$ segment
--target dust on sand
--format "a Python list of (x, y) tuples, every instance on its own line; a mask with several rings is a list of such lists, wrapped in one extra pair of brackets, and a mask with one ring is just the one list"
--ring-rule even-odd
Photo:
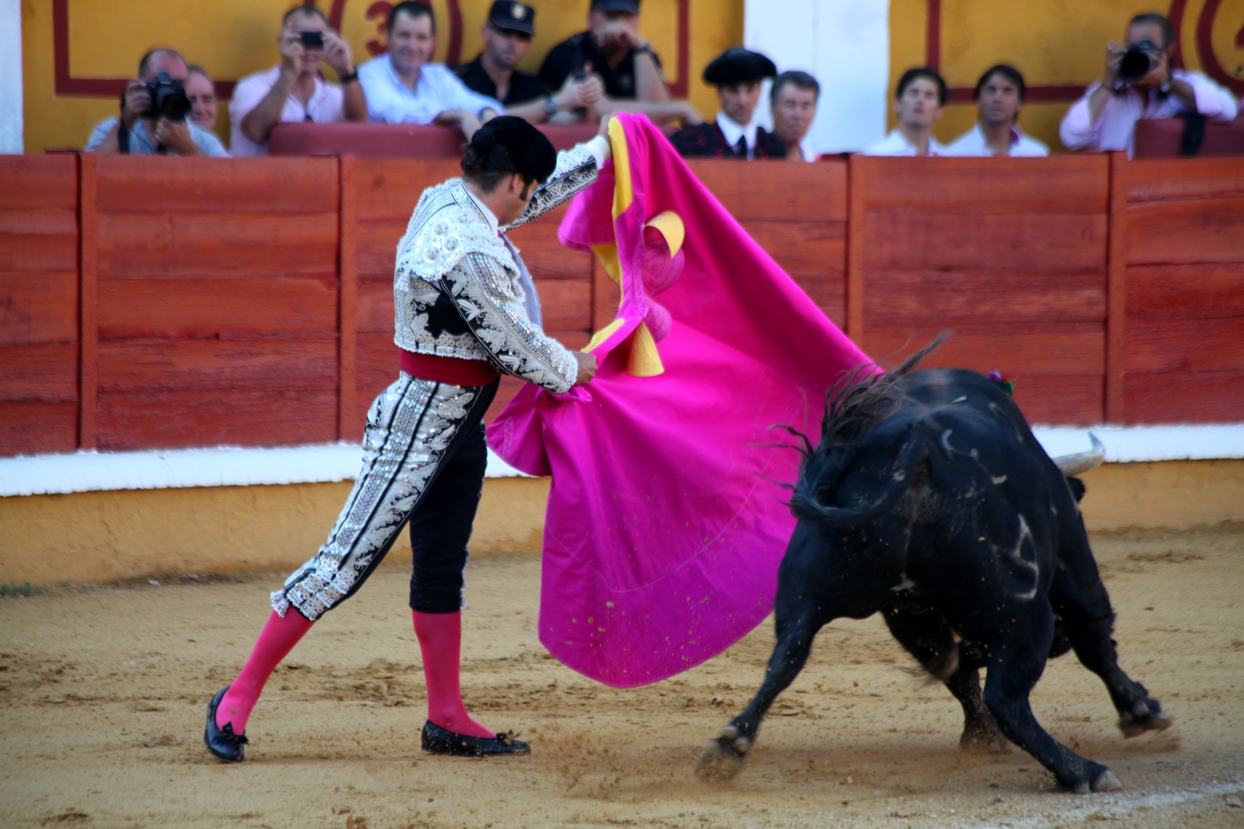
[(185, 576), (104, 588), (60, 588), (37, 596), (0, 599), (0, 824), (10, 826), (137, 827), (477, 827), (629, 825), (675, 827), (881, 827), (1244, 826), (1244, 526), (1190, 532), (1102, 534), (1093, 540), (1119, 616), (1117, 631), (1124, 667), (1166, 705), (1176, 722), (1167, 732), (1123, 741), (1103, 686), (1070, 656), (1052, 662), (1032, 698), (1037, 716), (1056, 738), (1111, 768), (1126, 788), (1121, 793), (1080, 797), (1054, 792), (1052, 778), (1026, 754), (964, 755), (957, 750), (961, 713), (949, 694), (905, 670), (911, 663), (877, 620), (836, 622), (821, 633), (806, 671), (776, 704), (742, 773), (727, 785), (704, 784), (691, 771), (708, 739), (745, 704), (759, 682), (773, 639), (767, 622), (721, 656), (679, 677), (640, 689), (618, 691), (586, 680), (553, 661), (536, 640), (539, 562), (531, 558), (492, 558), (471, 563), (462, 684), (475, 716), (501, 730), (514, 728), (533, 744), (533, 756), (489, 761), (422, 756), (418, 748), (424, 701), (417, 645), (410, 627), (403, 567), (383, 567), (359, 596), (322, 620), (273, 677), (248, 729), (248, 761), (226, 766), (209, 757), (201, 742), (206, 701), (235, 675), (268, 613), (267, 594), (278, 577), (196, 581)]

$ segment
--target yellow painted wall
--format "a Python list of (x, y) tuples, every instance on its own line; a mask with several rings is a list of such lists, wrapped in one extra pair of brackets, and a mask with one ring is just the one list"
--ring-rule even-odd
[[(133, 78), (141, 54), (160, 44), (179, 50), (191, 63), (199, 63), (218, 79), (237, 79), (275, 64), (278, 58), (275, 40), (282, 13), (293, 5), (292, 0), (217, 0), (212, 3), (169, 0), (68, 0), (70, 72), (74, 78)], [(81, 148), (95, 123), (118, 112), (118, 100), (112, 97), (56, 97), (54, 76), (52, 0), (22, 0), (24, 102), (27, 152), (39, 153), (48, 148)], [(698, 79), (703, 66), (726, 47), (741, 43), (743, 22), (742, 0), (690, 0), (691, 101), (706, 114), (717, 110), (715, 94)], [(586, 27), (588, 0), (537, 0), (537, 38), (522, 67), (534, 72), (551, 46)], [(677, 81), (677, 0), (644, 0), (640, 28), (662, 58), (669, 82)], [(368, 57), (368, 41), (384, 41), (377, 28), (383, 21), (366, 17), (372, 0), (346, 0), (341, 29), (359, 63)], [(481, 41), (479, 33), (490, 4), (487, 0), (460, 0), (463, 18), (462, 59), (469, 60), (479, 52)], [(439, 28), (437, 60), (443, 60), (448, 47), (449, 21), (444, 0), (431, 0)], [(222, 103), (216, 132), (227, 141), (229, 132), (227, 104)], [(319, 0), (319, 8), (330, 9), (331, 0)]]
[[(348, 483), (126, 491), (0, 498), (0, 584), (29, 582), (43, 586), (67, 583), (89, 584), (166, 574), (209, 574), (291, 570), (311, 556), (323, 542), (352, 486)], [(1106, 464), (1083, 477), (1089, 490), (1083, 505), (1087, 528), (1101, 532), (1134, 527), (1184, 529), (1244, 520), (1244, 460)], [(472, 555), (537, 554), (540, 550), (550, 479), (487, 479), (471, 543)], [(409, 567), (409, 541), (403, 535), (385, 565)]]
[[(941, 0), (939, 69), (950, 87), (973, 88), (982, 71), (997, 63), (1010, 63), (1022, 72), (1028, 86), (1087, 86), (1103, 73), (1106, 43), (1123, 39), (1127, 21), (1136, 14), (1151, 12), (1167, 13), (1172, 3), (1144, 0)], [(927, 63), (928, 0), (890, 0), (891, 54), (890, 92), (905, 69)], [(1244, 48), (1235, 45), (1237, 34), (1244, 30), (1244, 0), (1222, 0), (1212, 25), (1215, 56), (1225, 68), (1244, 80)], [(1070, 102), (1029, 104), (1020, 116), (1020, 128), (1059, 151), (1058, 125)], [(1195, 29), (1208, 0), (1188, 0), (1180, 24), (1180, 50), (1186, 69), (1201, 69), (1203, 61), (1195, 43)], [(950, 104), (934, 132), (940, 141), (951, 141), (975, 124), (976, 108), (970, 104)], [(896, 126), (892, 112), (888, 127)]]

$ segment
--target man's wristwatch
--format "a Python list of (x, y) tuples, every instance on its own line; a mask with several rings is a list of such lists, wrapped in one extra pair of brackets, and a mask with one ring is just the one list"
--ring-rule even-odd
[(359, 77), (357, 69), (348, 74), (344, 75), (340, 75), (338, 79), (341, 84), (352, 82), (357, 82)]
[(552, 96), (546, 96), (544, 103), (544, 111), (547, 117), (551, 118), (559, 112), (559, 108)]

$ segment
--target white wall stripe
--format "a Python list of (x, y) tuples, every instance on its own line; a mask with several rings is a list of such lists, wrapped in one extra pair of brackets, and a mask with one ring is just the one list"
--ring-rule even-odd
[[(0, 458), (0, 497), (102, 491), (227, 486), (272, 485), (330, 482), (353, 480), (359, 471), (362, 457), (359, 444), (343, 443), (292, 447), (248, 448), (229, 447), (106, 453), (92, 452)], [(1096, 434), (1106, 447), (1108, 463), (1244, 458), (1244, 424), (1074, 428), (1070, 427), (1036, 427), (1034, 433), (1052, 456), (1090, 449), (1089, 430)], [(487, 477), (522, 476), (489, 450)]]

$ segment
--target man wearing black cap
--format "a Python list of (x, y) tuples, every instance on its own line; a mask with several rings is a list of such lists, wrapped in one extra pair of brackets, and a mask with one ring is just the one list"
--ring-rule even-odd
[(686, 127), (671, 136), (671, 142), (681, 155), (688, 157), (713, 157), (747, 159), (785, 159), (787, 152), (786, 144), (778, 137), (753, 122), (753, 115), (759, 100), (762, 79), (775, 77), (776, 68), (772, 61), (761, 54), (740, 48), (730, 48), (707, 66), (703, 74), (705, 82), (716, 86), (721, 108), (714, 123)]
[(516, 68), (533, 44), (535, 9), (515, 0), (496, 0), (491, 7), (488, 19), (481, 32), (485, 48), (475, 60), (457, 67), (454, 71), (468, 88), (478, 93), (501, 101), (507, 112), (533, 123), (540, 123), (555, 120), (561, 122), (577, 121), (589, 116), (589, 109), (603, 94), (603, 84), (597, 76), (582, 79), (569, 77), (555, 95), (537, 77)]
[(603, 82), (605, 95), (612, 99), (662, 103), (669, 101), (659, 59), (638, 32), (639, 0), (592, 0), (588, 16), (588, 31), (577, 34), (549, 50), (538, 76), (549, 89), (560, 89), (569, 77), (585, 77), (591, 73), (599, 74)]
[(394, 277), (395, 341), (399, 349), (399, 378), (375, 400), (369, 411), (361, 473), (325, 545), (271, 596), (273, 611), (245, 667), (233, 683), (216, 694), (208, 705), (205, 740), (211, 754), (229, 763), (244, 760), (245, 724), (270, 674), (319, 617), (355, 593), (375, 569), (409, 521), (414, 559), (410, 603), (427, 686), (428, 718), (422, 732), (422, 749), (433, 754), (484, 756), (529, 753), (528, 744), (484, 728), (466, 712), (459, 685), (461, 618), (468, 541), (488, 461), (482, 420), (504, 372), (558, 393), (589, 383), (596, 370), (595, 356), (568, 350), (542, 332), (540, 308), (529, 272), (503, 232), (549, 211), (592, 183), (611, 151), (604, 134), (559, 155), (539, 130), (520, 118), (501, 115), (475, 130), (461, 163), (463, 175), (424, 190), (398, 248)]

